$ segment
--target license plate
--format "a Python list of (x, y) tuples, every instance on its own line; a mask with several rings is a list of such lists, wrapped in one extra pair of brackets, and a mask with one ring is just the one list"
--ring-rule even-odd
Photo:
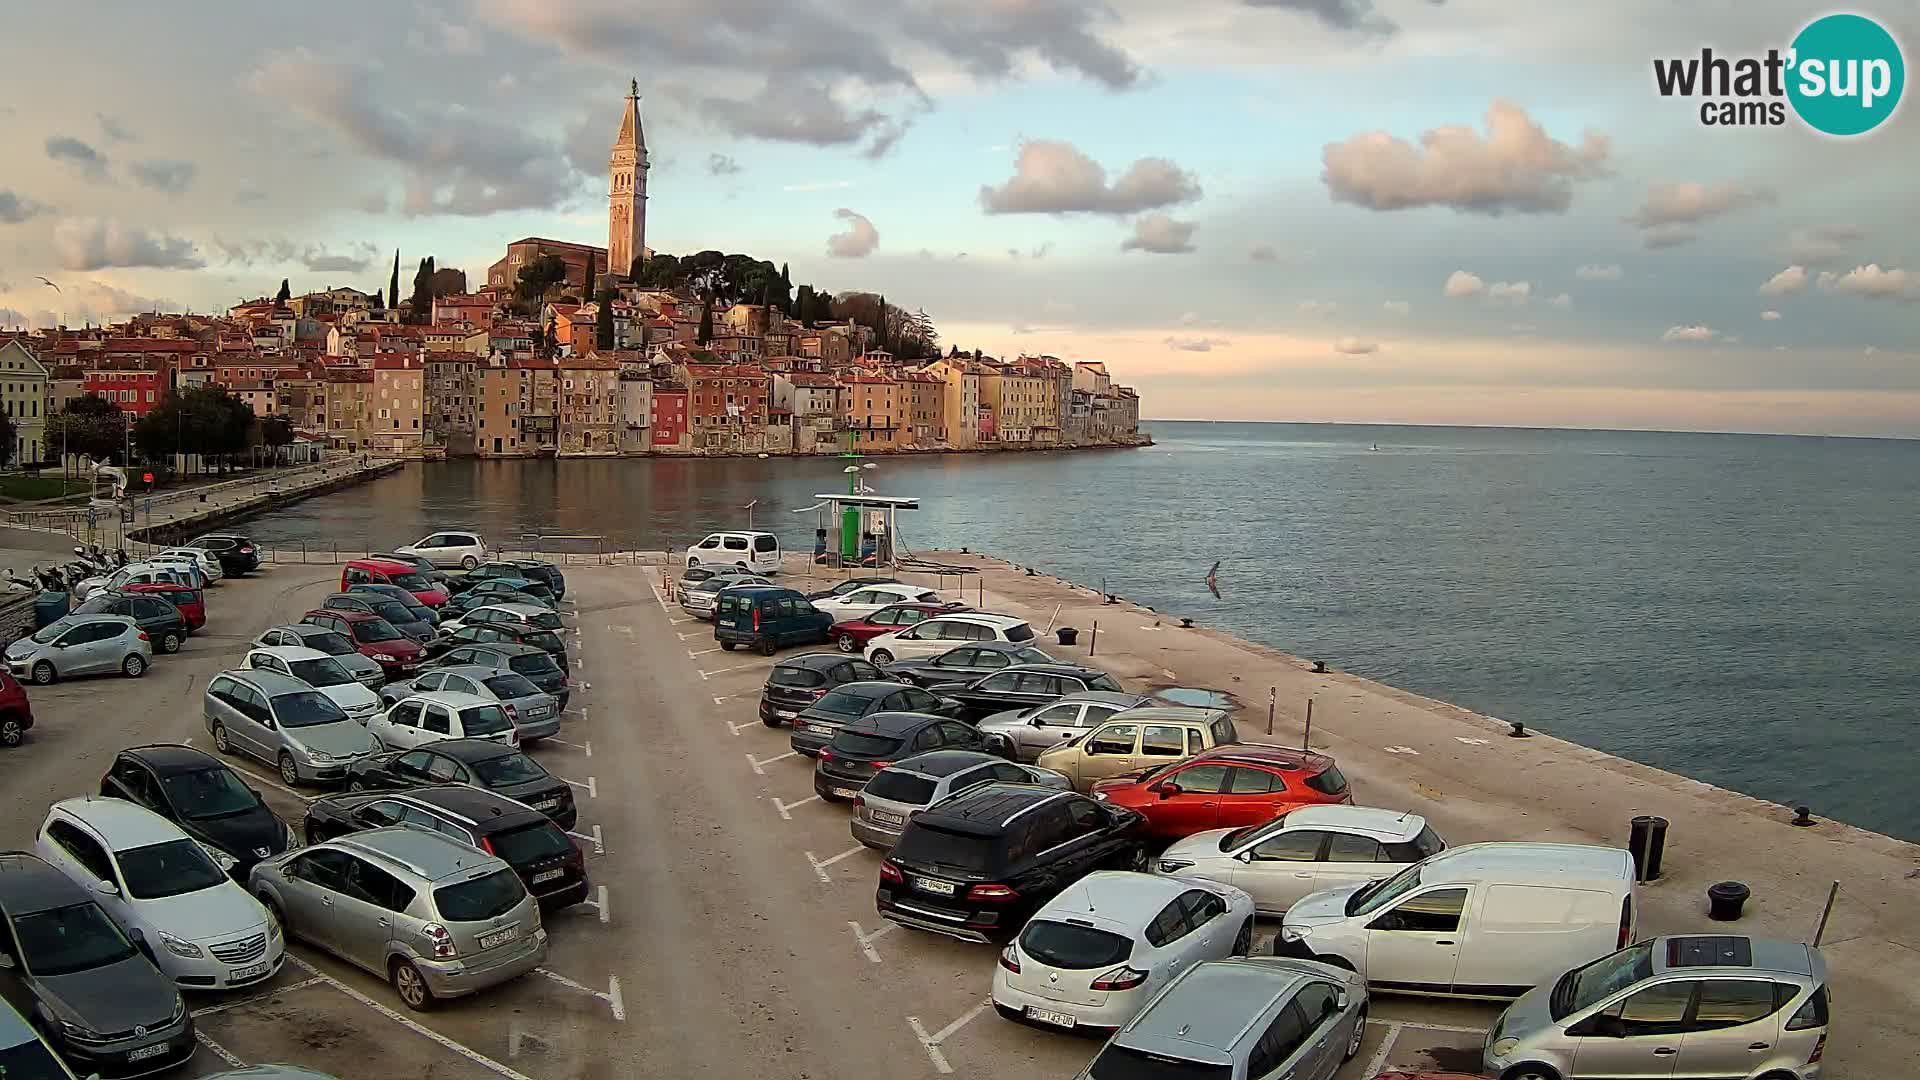
[(552, 810), (557, 808), (560, 802), (556, 797), (537, 801), (531, 804), (535, 809), (544, 810)]
[(923, 891), (940, 895), (951, 896), (956, 893), (957, 887), (954, 883), (940, 880), (916, 877), (912, 880), (915, 887)]
[(519, 935), (519, 928), (515, 926), (478, 937), (478, 944), (483, 949), (488, 949), (517, 939)]
[(537, 873), (532, 877), (532, 882), (536, 884), (559, 879), (564, 876), (564, 870), (558, 869), (554, 869)]
[(870, 814), (873, 820), (878, 823), (893, 826), (900, 826), (904, 824), (904, 816), (882, 811), (874, 811)]
[(780, 719), (792, 720), (798, 715), (796, 711), (775, 709), (773, 714)]
[(551, 710), (543, 707), (541, 708), (529, 710), (529, 719), (544, 719), (551, 715)]
[(270, 962), (261, 962), (234, 970), (230, 977), (230, 981), (242, 981), (258, 977), (266, 974), (273, 968)]
[(1076, 1018), (1071, 1015), (1037, 1008), (1029, 1005), (1025, 1007), (1024, 1014), (1026, 1019), (1066, 1028), (1073, 1028), (1077, 1022)]
[(860, 794), (858, 790), (850, 788), (840, 787), (836, 787), (831, 789), (833, 795), (840, 798), (853, 798)]
[(168, 1052), (169, 1046), (166, 1042), (156, 1044), (139, 1048), (128, 1052), (126, 1058), (127, 1062), (136, 1062), (161, 1056)]

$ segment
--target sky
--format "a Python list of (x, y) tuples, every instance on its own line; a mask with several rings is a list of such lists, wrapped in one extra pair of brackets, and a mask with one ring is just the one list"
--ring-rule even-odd
[[(790, 264), (795, 283), (873, 291), (933, 317), (947, 345), (1105, 361), (1118, 380), (1139, 388), (1146, 417), (1684, 429), (1920, 436), (1920, 110), (1908, 103), (1871, 134), (1840, 140), (1801, 125), (1704, 127), (1696, 101), (1659, 96), (1653, 60), (1781, 49), (1825, 6), (1764, 0), (1543, 0), (550, 0), (446, 0), (417, 4), (338, 2), (293, 20), (269, 5), (121, 5), (72, 0), (57, 20), (13, 20), (0, 54), (0, 326), (84, 323), (154, 309), (210, 311), (277, 289), (384, 285), (396, 247), (408, 282), (419, 257), (466, 269), (474, 285), (511, 240), (530, 235), (605, 245), (606, 160), (630, 77), (640, 84), (650, 154), (648, 245), (665, 253), (717, 248)], [(1881, 0), (1873, 16), (1915, 55), (1920, 15), (1913, 0)]]

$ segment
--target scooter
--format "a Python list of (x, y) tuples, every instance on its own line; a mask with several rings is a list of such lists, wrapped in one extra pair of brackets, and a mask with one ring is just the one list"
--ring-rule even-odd
[(51, 567), (45, 569), (35, 566), (31, 570), (41, 581), (45, 591), (58, 592), (67, 592), (67, 582), (57, 568)]
[(37, 592), (42, 591), (39, 583), (17, 576), (9, 566), (5, 571), (6, 588), (8, 592)]

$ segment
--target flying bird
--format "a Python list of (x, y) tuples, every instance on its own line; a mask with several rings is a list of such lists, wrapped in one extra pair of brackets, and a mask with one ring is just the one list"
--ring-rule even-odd
[(1217, 599), (1221, 598), (1217, 580), (1217, 572), (1221, 564), (1220, 560), (1216, 561), (1208, 572), (1204, 580), (1212, 595)]
[(46, 277), (36, 275), (37, 280), (48, 287), (52, 287), (58, 292), (62, 292), (59, 286)]

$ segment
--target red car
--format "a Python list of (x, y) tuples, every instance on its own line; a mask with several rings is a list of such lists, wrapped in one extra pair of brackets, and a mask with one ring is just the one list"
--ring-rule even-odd
[(448, 602), (449, 594), (431, 581), (413, 565), (385, 559), (370, 558), (352, 560), (343, 567), (339, 590), (347, 593), (352, 585), (370, 583), (391, 584), (406, 590), (422, 605), (437, 610)]
[(868, 641), (881, 635), (905, 629), (933, 616), (967, 610), (967, 606), (959, 604), (902, 603), (883, 608), (864, 618), (838, 623), (832, 627), (833, 641), (841, 652), (860, 653)]
[(25, 731), (33, 726), (33, 715), (24, 686), (8, 674), (0, 671), (0, 749), (16, 747), (23, 743)]
[(301, 622), (333, 629), (348, 637), (358, 652), (380, 664), (389, 680), (412, 675), (426, 658), (424, 647), (403, 634), (382, 616), (368, 612), (334, 609), (314, 609), (302, 615)]
[(1234, 828), (1259, 824), (1303, 805), (1353, 802), (1348, 784), (1331, 757), (1313, 752), (1261, 744), (1242, 743), (1225, 746), (1140, 774), (1097, 782), (1092, 790), (1096, 798), (1140, 813), (1147, 818), (1147, 830), (1153, 835), (1174, 840), (1214, 828)]
[(200, 590), (173, 583), (153, 582), (149, 583), (132, 583), (122, 586), (120, 591), (155, 595), (172, 603), (179, 609), (188, 626), (189, 632), (201, 630), (206, 624), (206, 613), (204, 593)]

